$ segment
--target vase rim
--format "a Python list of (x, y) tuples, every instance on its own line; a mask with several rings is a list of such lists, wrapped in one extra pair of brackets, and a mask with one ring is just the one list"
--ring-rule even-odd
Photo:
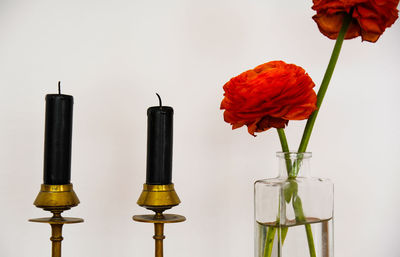
[(276, 156), (279, 158), (292, 159), (307, 159), (312, 157), (312, 152), (301, 152), (303, 153), (291, 151), (287, 152), (284, 152), (280, 151), (281, 152), (276, 152)]

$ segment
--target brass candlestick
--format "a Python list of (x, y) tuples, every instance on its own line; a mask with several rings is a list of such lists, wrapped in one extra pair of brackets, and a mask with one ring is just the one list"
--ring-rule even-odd
[(155, 241), (155, 257), (163, 257), (163, 240), (165, 239), (164, 232), (164, 223), (176, 223), (185, 221), (187, 219), (183, 216), (174, 214), (163, 214), (164, 211), (178, 205), (180, 202), (180, 200), (174, 189), (174, 184), (164, 185), (153, 185), (143, 184), (143, 190), (137, 202), (138, 205), (147, 209), (154, 211), (156, 215), (137, 215), (133, 216), (133, 220), (137, 221), (137, 222), (154, 223), (155, 234), (153, 237)]
[(51, 212), (53, 215), (52, 217), (32, 219), (29, 220), (30, 222), (47, 223), (51, 225), (52, 235), (50, 239), (52, 242), (52, 257), (61, 257), (61, 241), (63, 240), (62, 233), (62, 228), (64, 224), (69, 224), (80, 223), (84, 221), (84, 220), (80, 218), (76, 218), (62, 217), (61, 214), (62, 212), (78, 205), (79, 204), (79, 200), (77, 196), (73, 190), (73, 184), (61, 185), (52, 185), (42, 184), (41, 189), (34, 203), (35, 206)]

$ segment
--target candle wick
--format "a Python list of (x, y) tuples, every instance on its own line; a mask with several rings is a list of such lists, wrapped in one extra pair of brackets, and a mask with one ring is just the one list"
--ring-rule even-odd
[(157, 92), (156, 94), (159, 100), (159, 104), (161, 108), (162, 106), (162, 101), (160, 96)]
[(58, 81), (58, 94), (61, 94), (61, 81)]

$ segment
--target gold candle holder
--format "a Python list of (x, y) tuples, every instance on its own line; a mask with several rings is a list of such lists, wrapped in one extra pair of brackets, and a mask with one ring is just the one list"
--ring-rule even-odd
[(174, 214), (163, 214), (164, 211), (178, 205), (180, 202), (180, 200), (174, 189), (174, 184), (162, 185), (155, 185), (143, 184), (143, 190), (137, 202), (138, 205), (147, 209), (154, 211), (156, 213), (153, 215), (137, 215), (133, 216), (133, 220), (139, 222), (152, 223), (154, 224), (155, 234), (153, 237), (155, 241), (155, 257), (163, 257), (163, 240), (165, 239), (164, 232), (164, 223), (176, 223), (185, 221), (187, 219), (183, 216)]
[(35, 206), (51, 212), (54, 215), (51, 217), (31, 219), (30, 218), (29, 222), (47, 223), (51, 225), (52, 235), (50, 239), (52, 242), (52, 257), (61, 257), (61, 241), (63, 240), (62, 233), (62, 228), (64, 224), (69, 224), (80, 223), (84, 221), (84, 220), (80, 218), (76, 218), (62, 217), (61, 214), (64, 211), (76, 206), (80, 203), (77, 196), (73, 190), (73, 184), (59, 185), (52, 185), (42, 184), (41, 189), (39, 193), (34, 202)]

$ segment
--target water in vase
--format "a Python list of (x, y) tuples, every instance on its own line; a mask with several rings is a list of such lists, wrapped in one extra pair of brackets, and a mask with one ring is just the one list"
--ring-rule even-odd
[(333, 257), (333, 219), (327, 219), (323, 220), (315, 218), (307, 218), (305, 222), (298, 223), (293, 220), (289, 220), (284, 224), (276, 225), (276, 222), (270, 223), (260, 223), (256, 222), (256, 227), (255, 234), (256, 238), (255, 243), (255, 257)]

